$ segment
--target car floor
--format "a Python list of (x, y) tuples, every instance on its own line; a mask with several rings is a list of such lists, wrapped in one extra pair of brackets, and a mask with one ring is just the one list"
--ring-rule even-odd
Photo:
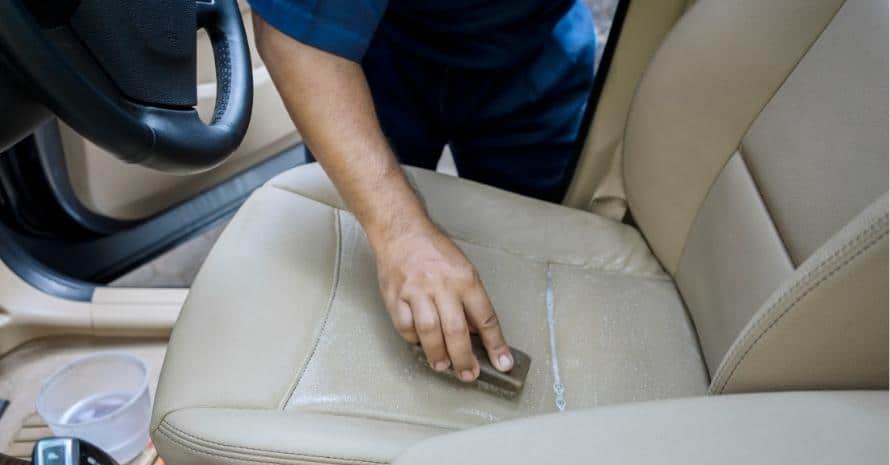
[(228, 217), (216, 223), (199, 235), (188, 240), (148, 262), (121, 276), (107, 285), (111, 287), (146, 288), (186, 288), (190, 287), (201, 265), (231, 217)]
[[(124, 351), (140, 357), (148, 365), (150, 375), (149, 390), (153, 399), (166, 348), (166, 340), (135, 340), (83, 337), (55, 337), (37, 340), (23, 345), (0, 359), (0, 398), (10, 401), (7, 408), (0, 418), (0, 452), (17, 457), (29, 459), (34, 440), (51, 434), (43, 421), (36, 413), (36, 401), (42, 384), (56, 371), (68, 363), (84, 356), (107, 351)], [(149, 465), (157, 461), (153, 448), (147, 447), (146, 451), (130, 463), (134, 465)]]

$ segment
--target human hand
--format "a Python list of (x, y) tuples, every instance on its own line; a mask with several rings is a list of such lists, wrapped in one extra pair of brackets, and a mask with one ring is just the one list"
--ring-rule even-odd
[(479, 332), (492, 365), (503, 372), (513, 367), (513, 358), (505, 341), (495, 312), (475, 268), (450, 239), (429, 222), (398, 233), (375, 247), (380, 290), (395, 327), (406, 341), (421, 344), (431, 367), (440, 373), (452, 366), (460, 381), (471, 382), (479, 376), (480, 368), (478, 360), (472, 355), (469, 332)]

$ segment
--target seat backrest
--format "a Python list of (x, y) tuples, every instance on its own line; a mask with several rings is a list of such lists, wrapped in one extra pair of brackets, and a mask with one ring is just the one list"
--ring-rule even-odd
[(888, 0), (698, 0), (668, 35), (643, 77), (632, 105), (625, 138), (624, 174), (630, 209), (653, 250), (676, 281), (697, 330), (714, 392), (796, 389), (887, 387), (888, 372), (888, 47)]

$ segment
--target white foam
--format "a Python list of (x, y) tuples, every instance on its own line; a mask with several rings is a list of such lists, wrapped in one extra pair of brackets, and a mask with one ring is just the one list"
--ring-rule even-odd
[(548, 262), (546, 277), (546, 293), (545, 297), (550, 344), (551, 364), (552, 372), (554, 380), (553, 388), (555, 397), (555, 405), (560, 412), (564, 411), (566, 406), (565, 393), (565, 387), (562, 383), (560, 375), (558, 354), (556, 344), (556, 337), (555, 316), (552, 275), (550, 264)]

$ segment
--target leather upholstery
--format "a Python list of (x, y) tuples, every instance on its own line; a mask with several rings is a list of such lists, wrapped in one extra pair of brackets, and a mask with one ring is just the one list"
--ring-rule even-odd
[(715, 182), (703, 204), (691, 229), (676, 277), (678, 287), (683, 291), (685, 302), (696, 324), (703, 353), (709, 367), (717, 367), (736, 338), (760, 306), (783, 280), (790, 276), (794, 268), (766, 208), (757, 192), (757, 187), (739, 153), (732, 157)]
[(743, 330), (716, 371), (711, 386), (713, 392), (744, 392), (779, 389), (887, 388), (888, 375), (888, 271), (888, 199), (885, 193), (808, 259), (773, 294)]
[[(842, 269), (852, 276), (819, 281), (808, 297), (792, 306), (794, 319), (782, 318), (782, 338), (760, 337), (763, 317), (788, 304), (774, 300), (788, 297), (794, 283), (808, 283), (807, 270), (835, 269), (834, 254), (829, 242), (845, 243), (843, 229), (887, 191), (888, 63), (888, 3), (882, 0), (699, 1), (695, 3), (669, 34), (643, 78), (632, 107), (625, 140), (625, 175), (630, 207), (652, 249), (675, 280), (696, 327), (710, 375), (719, 381), (725, 368), (735, 366), (736, 348), (745, 347), (746, 363), (757, 360), (757, 379), (733, 384), (729, 391), (879, 387), (887, 387), (887, 350), (875, 341), (887, 341), (888, 304), (886, 296), (886, 256), (861, 267), (855, 263)], [(886, 224), (874, 223), (876, 242), (862, 258), (876, 256), (886, 244)], [(842, 324), (846, 335), (863, 334), (853, 351), (850, 339), (819, 332)], [(713, 384), (714, 392), (723, 392), (723, 384)], [(776, 355), (753, 358), (755, 353)]]
[(888, 42), (888, 2), (879, 0), (847, 0), (753, 123), (741, 141), (741, 149), (768, 209), (795, 265), (800, 265), (831, 237), (888, 189), (887, 173), (888, 169)]
[(627, 124), (624, 151), (624, 172), (630, 209), (654, 251), (669, 272), (675, 272), (692, 223), (709, 189), (730, 157), (736, 152), (747, 129), (839, 9), (844, 0), (747, 0), (743, 1), (701, 0), (696, 2), (674, 27), (650, 63), (634, 98)]
[[(274, 441), (224, 430), (244, 431), (239, 425), (276, 425), (282, 437), (298, 437), (320, 421), (338, 433), (338, 441), (290, 441), (286, 450), (298, 456), (324, 455), (352, 460), (389, 461), (395, 449), (434, 433), (555, 411), (544, 299), (548, 266), (553, 277), (561, 370), (569, 410), (623, 402), (705, 394), (708, 381), (693, 331), (675, 288), (633, 228), (583, 212), (527, 198), (416, 168), (408, 172), (436, 222), (453, 237), (477, 267), (501, 318), (508, 341), (532, 355), (532, 368), (520, 398), (511, 401), (443, 379), (421, 365), (393, 328), (377, 292), (375, 269), (365, 235), (319, 167), (310, 164), (281, 175), (256, 192), (227, 227), (200, 272), (172, 336), (156, 400), (153, 436), (160, 451), (173, 463), (206, 463), (216, 441), (233, 455), (251, 449), (273, 450)], [(406, 427), (406, 437), (381, 438), (387, 429), (397, 430)]]
[[(173, 334), (157, 396), (152, 429), (157, 448), (170, 464), (251, 462), (385, 464), (414, 443), (425, 442), (400, 460), (406, 465), (434, 455), (446, 463), (475, 462), (467, 443), (498, 443), (522, 435), (526, 442), (481, 452), (534, 463), (549, 462), (536, 451), (551, 451), (566, 459), (582, 457), (588, 443), (616, 463), (667, 463), (678, 456), (700, 463), (708, 451), (750, 463), (832, 457), (886, 461), (885, 443), (875, 450), (874, 425), (887, 429), (886, 394), (796, 394), (666, 402), (570, 413), (586, 408), (637, 401), (752, 391), (887, 388), (888, 358), (887, 69), (887, 2), (883, 0), (697, 0), (668, 35), (650, 63), (631, 106), (623, 144), (624, 176), (630, 208), (642, 231), (589, 213), (529, 199), (463, 180), (414, 169), (406, 170), (433, 218), (477, 266), (510, 342), (534, 358), (527, 386), (518, 401), (508, 401), (441, 378), (421, 367), (391, 326), (378, 294), (373, 260), (363, 232), (319, 167), (311, 164), (280, 175), (256, 192), (226, 229), (197, 278)], [(514, 422), (437, 439), (442, 433), (554, 412), (553, 379), (544, 300), (548, 273), (553, 279), (556, 345), (569, 414)], [(802, 450), (781, 435), (814, 439)], [(565, 445), (560, 451), (544, 445), (550, 441)]]
[(409, 449), (395, 461), (396, 465), (448, 465), (455, 464), (520, 465), (556, 464), (569, 465), (615, 465), (636, 464), (659, 465), (747, 465), (751, 464), (774, 465), (849, 464), (874, 465), (887, 463), (887, 392), (848, 392), (775, 393), (687, 399), (585, 410), (562, 415), (550, 415), (507, 422), (431, 439)]

